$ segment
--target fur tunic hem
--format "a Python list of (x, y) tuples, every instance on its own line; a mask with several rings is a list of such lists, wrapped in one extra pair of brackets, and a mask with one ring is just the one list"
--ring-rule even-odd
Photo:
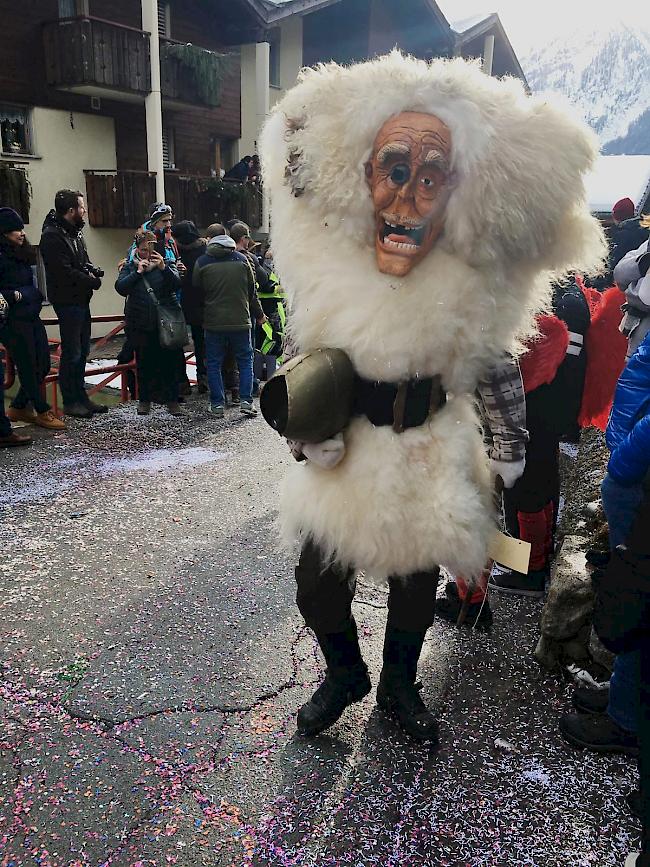
[(375, 427), (365, 418), (356, 418), (345, 432), (346, 456), (340, 465), (329, 471), (308, 463), (292, 466), (285, 481), (281, 509), (282, 534), (286, 543), (294, 543), (297, 536), (309, 536), (322, 547), (326, 557), (361, 570), (380, 582), (391, 576), (405, 576), (441, 565), (470, 578), (479, 574), (485, 564), (488, 537), (494, 526), (490, 485), (483, 445), (470, 398), (455, 398), (423, 426), (397, 434), (390, 427)]

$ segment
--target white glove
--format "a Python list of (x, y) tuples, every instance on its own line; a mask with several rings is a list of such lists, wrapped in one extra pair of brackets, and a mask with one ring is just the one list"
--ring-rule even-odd
[(342, 433), (337, 436), (319, 443), (305, 444), (302, 447), (302, 452), (309, 461), (324, 469), (332, 469), (338, 465), (343, 459), (345, 455), (345, 446)]
[(525, 458), (519, 461), (511, 462), (490, 459), (490, 469), (493, 480), (498, 476), (502, 478), (505, 488), (511, 489), (523, 473), (525, 468)]

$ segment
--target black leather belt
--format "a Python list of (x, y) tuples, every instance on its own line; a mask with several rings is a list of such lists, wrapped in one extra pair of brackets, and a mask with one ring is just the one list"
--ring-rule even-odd
[(389, 383), (366, 380), (358, 377), (355, 384), (355, 393), (352, 415), (365, 415), (374, 426), (391, 426), (395, 432), (400, 433), (409, 428), (420, 426), (426, 422), (429, 416), (446, 404), (446, 393), (442, 388), (440, 375), (432, 378), (417, 378), (399, 383)]

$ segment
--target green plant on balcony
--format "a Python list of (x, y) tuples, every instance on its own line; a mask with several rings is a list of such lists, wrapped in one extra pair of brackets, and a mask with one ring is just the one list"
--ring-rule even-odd
[(231, 58), (227, 55), (220, 54), (199, 47), (192, 44), (164, 43), (161, 46), (161, 58), (163, 62), (172, 60), (185, 68), (192, 77), (199, 98), (205, 105), (216, 107), (220, 105), (222, 84), (231, 68)]
[(250, 183), (241, 183), (227, 182), (214, 178), (206, 181), (201, 193), (203, 206), (213, 219), (217, 217), (222, 221), (238, 218), (246, 222), (255, 229), (259, 224), (258, 213), (260, 209), (261, 191), (257, 185)]

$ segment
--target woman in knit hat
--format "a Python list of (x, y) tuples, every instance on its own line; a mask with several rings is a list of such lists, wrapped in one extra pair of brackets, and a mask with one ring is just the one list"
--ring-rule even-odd
[(43, 397), (43, 383), (50, 370), (50, 356), (47, 335), (39, 316), (44, 298), (34, 281), (35, 250), (26, 239), (23, 220), (15, 210), (3, 206), (0, 210), (0, 293), (9, 306), (8, 316), (0, 331), (0, 341), (4, 344), (17, 368), (20, 388), (7, 412), (9, 420), (33, 423), (50, 430), (65, 430), (65, 423), (52, 412), (50, 406)]

